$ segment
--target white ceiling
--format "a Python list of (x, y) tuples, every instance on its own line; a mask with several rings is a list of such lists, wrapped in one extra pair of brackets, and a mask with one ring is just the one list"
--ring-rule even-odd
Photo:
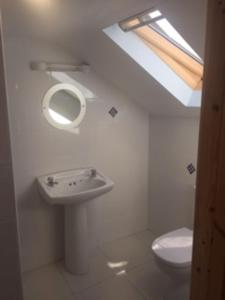
[(102, 29), (136, 13), (140, 12), (153, 6), (158, 7), (198, 53), (203, 57), (204, 51), (205, 24), (206, 22), (206, 0), (190, 0), (186, 1), (176, 0), (61, 0), (1, 0), (1, 7), (3, 14), (3, 19), (4, 31), (7, 36), (26, 37), (34, 39), (39, 39), (58, 44), (74, 54), (75, 57), (89, 63), (93, 69), (133, 99), (149, 110), (151, 114), (179, 116), (195, 116), (199, 114), (199, 109), (194, 109), (186, 108), (181, 104), (163, 88), (129, 57), (102, 32)]

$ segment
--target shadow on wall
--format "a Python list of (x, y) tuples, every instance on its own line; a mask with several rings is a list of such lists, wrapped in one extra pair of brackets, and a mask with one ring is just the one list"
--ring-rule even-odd
[(45, 210), (51, 207), (41, 198), (39, 194), (38, 189), (36, 182), (36, 178), (31, 184), (24, 192), (20, 194), (18, 201), (19, 205), (19, 207), (26, 210), (27, 209), (40, 209), (40, 208)]

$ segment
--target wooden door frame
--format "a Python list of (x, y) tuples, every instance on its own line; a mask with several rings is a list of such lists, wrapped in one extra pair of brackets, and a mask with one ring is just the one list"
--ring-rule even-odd
[[(191, 300), (216, 300), (223, 299), (225, 266), (223, 267), (225, 260), (225, 238), (224, 229), (217, 223), (217, 217), (219, 205), (225, 197), (225, 191), (219, 191), (218, 185), (224, 175), (225, 166), (221, 170), (221, 158), (222, 160), (221, 146), (224, 142), (225, 136), (225, 45), (225, 0), (208, 0), (207, 38), (206, 43), (205, 68), (204, 77), (200, 127), (198, 166), (195, 215), (194, 237), (191, 294)], [(219, 215), (223, 214), (225, 220), (224, 210)]]

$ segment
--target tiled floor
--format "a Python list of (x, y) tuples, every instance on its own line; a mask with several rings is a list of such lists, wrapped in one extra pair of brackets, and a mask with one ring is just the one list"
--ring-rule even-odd
[(163, 300), (163, 295), (166, 295), (172, 288), (172, 283), (170, 278), (159, 270), (150, 251), (150, 246), (154, 236), (147, 230), (138, 234), (131, 236), (106, 244), (99, 248), (95, 255), (91, 259), (89, 273), (85, 275), (75, 276), (69, 273), (65, 270), (63, 262), (47, 266), (37, 270), (24, 274), (24, 300)]

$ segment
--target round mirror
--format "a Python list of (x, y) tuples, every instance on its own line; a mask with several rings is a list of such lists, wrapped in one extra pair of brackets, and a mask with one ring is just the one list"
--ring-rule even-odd
[(62, 129), (70, 129), (78, 127), (84, 117), (86, 110), (86, 103), (85, 98), (81, 92), (74, 86), (70, 84), (57, 84), (49, 89), (45, 95), (43, 101), (43, 112), (46, 118), (50, 124), (57, 128)]

